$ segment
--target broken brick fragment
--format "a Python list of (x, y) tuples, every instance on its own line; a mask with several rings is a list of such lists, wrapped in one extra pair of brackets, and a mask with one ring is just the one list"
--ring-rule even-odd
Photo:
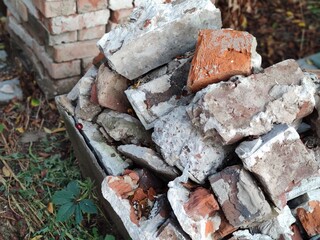
[(235, 227), (248, 227), (270, 218), (272, 212), (271, 208), (262, 191), (248, 171), (246, 171), (242, 166), (235, 165), (224, 169), (218, 173), (209, 177), (209, 181), (217, 199), (228, 221)]
[(257, 43), (255, 38), (250, 33), (230, 29), (212, 30), (206, 29), (199, 32), (195, 55), (192, 61), (191, 67), (188, 79), (188, 88), (193, 92), (200, 90), (210, 84), (225, 80), (226, 80), (235, 75), (250, 75), (253, 68), (259, 68), (261, 63), (261, 58), (255, 51)]
[(314, 236), (315, 235), (320, 234), (320, 201), (313, 200), (308, 202), (306, 207), (298, 207), (297, 210), (297, 215), (303, 227), (309, 236), (310, 237)]
[[(201, 187), (200, 187), (190, 194), (188, 202), (184, 203), (184, 208), (186, 212), (190, 217), (195, 218), (200, 215), (200, 216), (204, 217), (209, 216), (213, 216), (216, 211), (219, 210), (219, 206), (216, 200), (209, 190)], [(210, 223), (208, 226), (206, 224), (206, 228), (209, 227)]]

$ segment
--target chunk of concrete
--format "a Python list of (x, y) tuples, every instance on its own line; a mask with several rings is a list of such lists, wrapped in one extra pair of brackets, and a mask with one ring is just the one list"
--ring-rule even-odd
[(157, 229), (161, 226), (168, 216), (162, 212), (166, 206), (165, 197), (157, 193), (153, 190), (149, 189), (145, 192), (140, 186), (141, 179), (138, 173), (134, 171), (128, 171), (122, 176), (107, 176), (102, 183), (102, 193), (104, 197), (111, 205), (122, 221), (130, 236), (133, 240), (148, 239), (155, 239), (157, 234)]
[(128, 100), (124, 92), (128, 87), (128, 83), (126, 79), (120, 75), (113, 71), (103, 64), (99, 68), (96, 81), (97, 85), (97, 94), (98, 102), (101, 106), (120, 112), (127, 113), (127, 111), (130, 107)]
[(315, 177), (310, 177), (303, 179), (290, 190), (291, 191), (286, 192), (286, 198), (288, 201), (296, 198), (307, 193), (308, 192), (320, 188), (320, 176), (313, 176)]
[(232, 240), (273, 240), (270, 236), (262, 234), (252, 234), (248, 231), (250, 230), (240, 230), (233, 233), (233, 237), (229, 239)]
[(89, 96), (79, 95), (78, 99), (77, 100), (77, 104), (75, 110), (75, 117), (88, 121), (92, 121), (102, 110), (102, 108), (98, 105), (90, 101), (90, 97)]
[(110, 110), (106, 109), (98, 116), (97, 123), (103, 127), (109, 136), (113, 138), (116, 141), (120, 141), (125, 144), (134, 144), (138, 145), (142, 144), (148, 146), (151, 142), (151, 133), (145, 130), (141, 123), (135, 118), (129, 115), (124, 113), (120, 113)]
[(279, 215), (271, 219), (264, 222), (258, 226), (259, 232), (266, 235), (270, 236), (273, 239), (281, 239), (281, 237), (285, 240), (291, 240), (294, 233), (291, 228), (291, 226), (296, 220), (294, 216), (293, 216), (289, 207), (285, 206), (279, 214)]
[(195, 55), (192, 61), (191, 67), (188, 79), (188, 89), (195, 92), (205, 87), (210, 84), (226, 80), (235, 75), (249, 75), (252, 73), (252, 69), (259, 69), (261, 66), (261, 56), (256, 51), (257, 42), (253, 36), (247, 32), (233, 30), (231, 29), (226, 29), (216, 30), (204, 29), (199, 32)]
[[(135, 9), (130, 18), (132, 22), (114, 29), (103, 36), (97, 44), (101, 51), (103, 51), (108, 61), (111, 68), (130, 80), (135, 79), (157, 67), (167, 63), (177, 56), (181, 55), (195, 48), (198, 31), (201, 29), (221, 29), (221, 15), (219, 10), (214, 6), (210, 0), (200, 0), (177, 1), (165, 4), (160, 4), (150, 0), (145, 2), (143, 5)], [(132, 49), (136, 51), (132, 55)]]
[(185, 105), (178, 107), (155, 123), (154, 131), (152, 137), (153, 141), (157, 144), (164, 159), (169, 165), (178, 167), (181, 170), (188, 168), (190, 178), (199, 183), (203, 183), (208, 176), (216, 172), (218, 168), (224, 164), (224, 160), (233, 149), (233, 147), (227, 146), (223, 146), (217, 134), (214, 139), (210, 138), (204, 138), (198, 130), (193, 127), (187, 114)]
[(219, 207), (213, 195), (206, 189), (200, 188), (192, 192), (188, 189), (184, 187), (182, 183), (187, 182), (188, 176), (187, 171), (184, 171), (184, 174), (168, 184), (169, 188), (167, 195), (172, 208), (182, 228), (191, 238), (195, 240), (200, 239), (214, 239), (214, 233), (219, 230), (222, 221), (221, 212), (219, 212)]
[[(186, 105), (190, 100), (190, 96), (184, 96), (184, 88), (186, 84), (191, 58), (185, 59), (176, 59), (169, 63), (165, 68), (166, 71), (163, 75), (152, 80), (135, 88), (131, 88), (125, 91), (125, 93), (139, 119), (146, 129), (151, 129), (154, 125), (155, 121), (164, 115), (168, 113), (174, 108), (179, 105)], [(169, 68), (173, 65), (173, 69)]]
[(294, 60), (286, 60), (267, 68), (263, 72), (245, 77), (240, 76), (233, 78), (228, 81), (210, 85), (208, 87), (197, 93), (192, 103), (188, 108), (188, 112), (194, 125), (199, 127), (204, 133), (208, 137), (217, 131), (226, 144), (231, 144), (247, 136), (254, 136), (263, 134), (271, 130), (275, 123), (291, 124), (296, 120), (304, 117), (312, 112), (315, 104), (315, 85), (309, 77), (305, 76), (297, 64)]
[(67, 96), (70, 101), (75, 101), (78, 99), (79, 95), (88, 96), (92, 95), (91, 94), (91, 91), (92, 85), (96, 78), (98, 71), (98, 69), (94, 66), (93, 65), (77, 83), (68, 94)]
[(256, 225), (272, 217), (272, 210), (263, 193), (249, 172), (240, 166), (234, 165), (235, 166), (228, 167), (216, 174), (209, 177), (210, 184), (217, 198), (228, 221), (235, 227), (247, 227)]
[(14, 78), (16, 79), (8, 80), (0, 82), (0, 104), (7, 104), (9, 101), (14, 99), (15, 98), (22, 100), (23, 96), (23, 94), (20, 86), (20, 82), (18, 78)]
[(72, 103), (69, 99), (65, 93), (64, 95), (60, 95), (55, 97), (55, 99), (56, 103), (60, 105), (60, 107), (61, 107), (68, 113), (72, 116), (74, 116), (75, 112), (75, 108)]
[(82, 130), (81, 130), (86, 141), (93, 151), (93, 152), (103, 165), (104, 168), (108, 174), (116, 175), (120, 175), (130, 165), (122, 159), (113, 146), (106, 144), (104, 139), (99, 130), (98, 131), (99, 125), (79, 119), (78, 123), (82, 124)]
[(131, 144), (132, 145), (121, 145), (117, 148), (119, 152), (133, 160), (136, 164), (151, 170), (157, 175), (158, 175), (162, 178), (172, 180), (178, 176), (179, 172), (176, 168), (169, 165), (160, 157), (158, 153), (153, 150), (149, 148), (139, 146)]
[(286, 193), (301, 181), (306, 178), (318, 175), (319, 166), (315, 159), (314, 153), (306, 148), (300, 139), (299, 135), (293, 127), (289, 127), (286, 125), (277, 125), (267, 134), (261, 137), (262, 142), (259, 147), (257, 147), (255, 151), (247, 151), (245, 146), (250, 142), (243, 142), (237, 147), (236, 152), (241, 159), (246, 169), (255, 174), (267, 193), (269, 197), (278, 208), (283, 208), (286, 204)]

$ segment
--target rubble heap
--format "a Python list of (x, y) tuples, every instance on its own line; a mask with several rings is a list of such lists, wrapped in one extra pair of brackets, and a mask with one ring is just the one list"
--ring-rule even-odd
[(62, 113), (68, 113), (66, 120), (74, 124), (80, 136), (100, 163), (107, 175), (102, 183), (102, 194), (121, 220), (132, 239), (305, 239), (320, 235), (320, 142), (319, 138), (320, 82), (316, 75), (302, 71), (295, 60), (286, 60), (265, 69), (261, 69), (261, 57), (256, 51), (256, 40), (251, 34), (230, 29), (221, 29), (220, 11), (208, 0), (168, 1), (164, 4), (149, 0), (145, 4), (133, 11), (130, 23), (119, 26), (99, 39), (98, 45), (105, 57), (99, 66), (93, 66), (81, 79), (68, 95), (58, 96), (56, 100)]

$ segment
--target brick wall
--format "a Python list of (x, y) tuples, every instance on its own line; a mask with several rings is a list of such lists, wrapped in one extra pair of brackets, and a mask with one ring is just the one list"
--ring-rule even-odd
[(107, 31), (115, 27), (117, 24), (125, 22), (135, 5), (142, 1), (124, 0), (3, 0), (7, 7), (8, 27), (10, 34), (14, 40), (22, 49), (27, 57), (33, 64), (34, 68), (38, 73), (38, 83), (41, 88), (49, 98), (61, 94), (68, 92), (90, 66), (93, 58), (99, 53), (96, 43), (104, 34)]

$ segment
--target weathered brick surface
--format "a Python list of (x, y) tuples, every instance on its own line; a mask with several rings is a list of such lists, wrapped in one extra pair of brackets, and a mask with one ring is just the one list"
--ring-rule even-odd
[(99, 69), (97, 80), (97, 90), (98, 90), (97, 94), (98, 100), (100, 105), (110, 109), (116, 110), (117, 111), (126, 113), (130, 105), (123, 91), (128, 88), (128, 84), (127, 79), (114, 72), (104, 65), (102, 64)]
[(314, 153), (307, 149), (302, 142), (299, 135), (293, 127), (289, 127), (285, 125), (278, 125), (270, 132), (260, 138), (261, 139), (241, 143), (236, 150), (237, 153), (242, 160), (245, 167), (257, 177), (267, 193), (277, 207), (282, 208), (286, 205), (286, 200), (285, 193), (289, 191), (295, 185), (305, 178), (316, 175), (319, 169), (319, 166), (315, 159)]
[(52, 47), (52, 52), (53, 60), (57, 62), (62, 62), (69, 61), (71, 60), (84, 58), (97, 55), (99, 52), (98, 48), (96, 46), (97, 39), (93, 40), (83, 41), (73, 42), (75, 43), (69, 43), (58, 45), (56, 45)]
[(306, 207), (298, 207), (297, 210), (297, 215), (305, 230), (309, 236), (310, 237), (314, 236), (315, 235), (320, 234), (320, 201), (313, 200), (308, 202)]
[(45, 48), (37, 43), (24, 29), (22, 26), (17, 23), (13, 17), (9, 17), (9, 26), (12, 31), (23, 40), (28, 47), (32, 49), (34, 53), (44, 66), (48, 72), (51, 77), (55, 79), (59, 79), (73, 76), (80, 75), (81, 71), (80, 66), (80, 60), (75, 60), (67, 62), (61, 63), (54, 63), (45, 50)]
[(44, 17), (49, 18), (59, 16), (64, 16), (74, 14), (76, 13), (76, 2), (73, 0), (58, 0), (54, 1), (40, 0), (33, 0), (33, 4), (37, 7), (44, 16)]
[(192, 120), (193, 124), (200, 128), (206, 136), (214, 135), (217, 131), (227, 144), (233, 143), (247, 136), (251, 135), (255, 136), (263, 134), (271, 130), (274, 123), (279, 123), (290, 124), (297, 119), (300, 119), (312, 112), (314, 107), (315, 101), (314, 97), (315, 87), (312, 80), (305, 75), (294, 60), (287, 60), (266, 68), (263, 72), (246, 77), (239, 77), (232, 81), (222, 82), (210, 85), (198, 93), (188, 109), (188, 112)]
[[(257, 44), (255, 38), (250, 34), (246, 32), (243, 32), (230, 29), (212, 30), (206, 29), (199, 32), (195, 55), (194, 54), (188, 79), (188, 88), (192, 91), (197, 91), (205, 87), (210, 84), (229, 79), (231, 77), (235, 75), (247, 75), (251, 74), (252, 68), (259, 68), (261, 63), (261, 58), (255, 51), (255, 49)], [(257, 62), (253, 60), (257, 58)]]
[(113, 23), (120, 24), (127, 22), (129, 17), (132, 12), (132, 8), (128, 8), (130, 9), (123, 9), (112, 11), (111, 10), (110, 19)]
[[(212, 4), (210, 0), (189, 0), (187, 1), (177, 1), (176, 4), (172, 3), (165, 4), (160, 7), (154, 2), (148, 2), (145, 6), (135, 10), (136, 20), (124, 26), (119, 27), (104, 35), (98, 43), (99, 46), (112, 66), (112, 68), (125, 77), (132, 80), (163, 64), (167, 63), (177, 56), (182, 55), (189, 51), (193, 50), (196, 42), (198, 31), (203, 28), (216, 29), (221, 28), (221, 18), (220, 11)], [(135, 54), (131, 54), (133, 49), (135, 49)], [(158, 18), (163, 15), (167, 17)], [(157, 44), (153, 43), (157, 40)]]
[(271, 217), (272, 210), (263, 193), (249, 172), (240, 166), (234, 166), (225, 168), (220, 172), (210, 177), (209, 178), (212, 188), (217, 198), (228, 221), (235, 227), (246, 227), (263, 221)]
[(66, 16), (59, 16), (52, 18), (46, 19), (42, 19), (42, 21), (45, 25), (50, 33), (53, 34), (58, 34), (69, 31), (73, 31), (97, 26), (107, 24), (108, 22), (109, 17), (110, 13), (108, 9), (102, 9), (104, 10), (99, 10), (97, 11), (84, 13), (82, 14)]
[(105, 33), (106, 27), (105, 25), (100, 25), (95, 27), (83, 29), (82, 30), (78, 30), (78, 40), (81, 41), (94, 39), (98, 39), (102, 37)]
[(77, 2), (77, 9), (78, 13), (82, 13), (95, 11), (103, 9), (106, 9), (108, 4), (108, 0), (76, 0)]

